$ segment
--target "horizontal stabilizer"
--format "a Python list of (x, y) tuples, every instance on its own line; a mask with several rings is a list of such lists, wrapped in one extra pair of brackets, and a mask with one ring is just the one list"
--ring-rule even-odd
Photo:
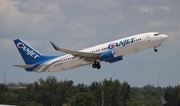
[(32, 68), (36, 65), (33, 64), (31, 65), (14, 65), (12, 66), (23, 68)]

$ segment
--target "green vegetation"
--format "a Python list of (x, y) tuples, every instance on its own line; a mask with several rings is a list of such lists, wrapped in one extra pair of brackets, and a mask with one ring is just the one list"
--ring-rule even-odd
[[(130, 87), (130, 85), (126, 82), (122, 82), (122, 84), (119, 80), (115, 80), (109, 79), (110, 80), (104, 79), (103, 81), (99, 82), (93, 82), (89, 85), (88, 86), (83, 84), (73, 85), (73, 81), (69, 80), (61, 81), (57, 81), (56, 77), (49, 76), (46, 80), (40, 79), (37, 81), (31, 84), (26, 85), (27, 88), (23, 89), (8, 88), (8, 86), (3, 84), (0, 84), (0, 104), (9, 104), (25, 106), (102, 106), (102, 102), (104, 106), (160, 106), (160, 104), (165, 104), (165, 106), (179, 106), (180, 104), (180, 86), (170, 87), (172, 86), (170, 86), (166, 88), (157, 87), (157, 88), (151, 85), (147, 85), (141, 88), (135, 87)], [(22, 83), (18, 83), (21, 84), (22, 86)], [(16, 84), (11, 84), (14, 85)]]
[(166, 91), (164, 95), (165, 98), (168, 102), (167, 101), (166, 106), (180, 106), (180, 84), (179, 86), (171, 87), (172, 86), (167, 87)]

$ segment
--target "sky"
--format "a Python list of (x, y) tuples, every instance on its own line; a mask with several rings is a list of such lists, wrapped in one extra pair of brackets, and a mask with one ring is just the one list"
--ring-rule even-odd
[[(32, 83), (39, 80), (41, 78), (45, 79), (49, 76), (55, 76), (59, 81), (64, 80), (73, 80), (75, 84), (81, 83), (90, 84), (94, 81), (100, 81), (112, 78), (113, 80), (117, 79), (121, 82), (127, 81), (132, 86), (141, 87), (150, 84), (158, 87), (158, 72), (159, 74), (159, 86), (162, 87), (180, 85), (180, 67), (179, 69), (180, 61), (180, 16), (179, 12), (180, 10), (180, 0), (162, 0), (164, 1), (151, 0), (147, 1), (143, 0), (1, 0), (0, 5), (0, 83), (4, 83), (4, 71), (6, 74), (6, 83), (14, 82), (15, 83), (21, 82), (26, 83)], [(94, 69), (90, 66), (85, 66), (61, 72), (38, 73), (32, 72), (27, 72), (23, 69), (11, 66), (14, 64), (25, 64), (21, 57), (13, 42), (14, 39), (20, 38), (44, 55), (58, 55), (65, 54), (54, 50), (49, 41), (52, 41), (61, 47), (73, 50), (78, 50), (103, 43), (137, 34), (148, 32), (153, 32), (156, 31), (168, 35), (169, 37), (159, 48), (156, 54), (152, 48), (125, 55), (125, 59), (121, 61), (112, 64), (103, 62), (101, 64), (102, 68), (100, 70)]]

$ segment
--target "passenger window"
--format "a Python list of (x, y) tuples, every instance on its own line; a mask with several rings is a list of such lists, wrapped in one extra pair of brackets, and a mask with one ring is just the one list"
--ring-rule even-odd
[(160, 33), (159, 33), (155, 34), (153, 35), (156, 36), (160, 35)]

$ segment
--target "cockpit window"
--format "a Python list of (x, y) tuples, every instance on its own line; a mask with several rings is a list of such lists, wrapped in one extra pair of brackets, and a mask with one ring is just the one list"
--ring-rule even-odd
[(156, 36), (160, 35), (160, 33), (156, 33), (156, 34), (153, 35)]

